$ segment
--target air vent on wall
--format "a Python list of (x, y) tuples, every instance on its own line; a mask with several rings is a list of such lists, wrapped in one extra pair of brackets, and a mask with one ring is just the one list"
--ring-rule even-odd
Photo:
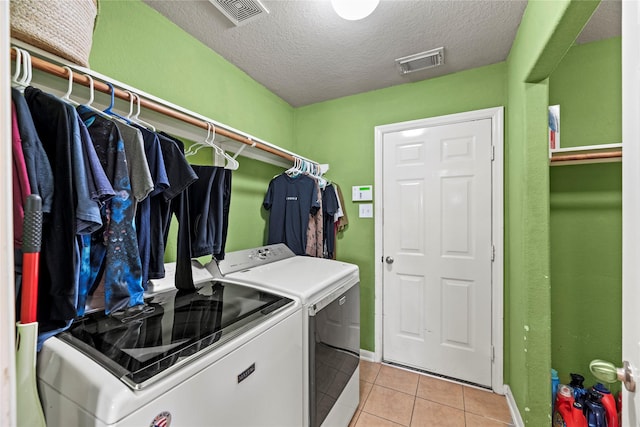
[(396, 59), (395, 61), (400, 70), (401, 74), (406, 74), (421, 70), (435, 67), (443, 64), (444, 60), (443, 47), (411, 55)]
[(242, 25), (250, 21), (269, 13), (265, 6), (258, 0), (209, 0), (212, 4), (232, 22), (236, 26)]

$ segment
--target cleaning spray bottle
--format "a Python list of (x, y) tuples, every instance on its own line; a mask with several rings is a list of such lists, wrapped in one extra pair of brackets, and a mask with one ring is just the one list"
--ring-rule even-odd
[(615, 399), (609, 390), (601, 383), (598, 383), (593, 386), (593, 389), (602, 395), (601, 401), (604, 408), (607, 422), (607, 427), (618, 427), (619, 425), (616, 403)]
[(592, 390), (585, 395), (584, 410), (585, 417), (589, 427), (607, 427), (606, 415), (604, 407), (601, 402), (602, 396), (599, 392)]
[(575, 402), (573, 390), (568, 385), (559, 385), (556, 398), (555, 409), (553, 414), (552, 427), (588, 427), (583, 412), (583, 406), (579, 402)]

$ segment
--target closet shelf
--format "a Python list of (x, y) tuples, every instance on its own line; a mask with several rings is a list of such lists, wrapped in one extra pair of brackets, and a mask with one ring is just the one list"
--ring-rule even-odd
[(550, 165), (557, 165), (582, 164), (587, 163), (612, 162), (622, 161), (622, 143), (616, 143), (614, 144), (605, 144), (564, 148), (554, 150), (550, 150), (549, 155)]
[[(163, 130), (181, 137), (196, 141), (203, 139), (208, 129), (208, 123), (215, 125), (215, 131), (218, 136), (215, 143), (220, 143), (223, 149), (232, 151), (237, 153), (241, 150), (243, 156), (256, 159), (268, 163), (289, 168), (296, 157), (315, 164), (319, 164), (314, 161), (199, 114), (149, 94), (89, 69), (71, 63), (61, 58), (17, 40), (12, 39), (12, 46), (30, 51), (32, 68), (57, 77), (65, 79), (58, 82), (46, 81), (41, 85), (38, 79), (38, 85), (57, 92), (64, 93), (70, 73), (63, 67), (68, 66), (73, 70), (73, 81), (88, 88), (91, 80), (85, 75), (90, 75), (94, 80), (94, 91), (110, 94), (111, 90), (105, 82), (109, 82), (115, 87), (114, 96), (129, 103), (131, 92), (140, 96), (140, 105), (147, 110), (144, 120)], [(202, 128), (205, 132), (194, 133), (189, 127)], [(11, 59), (15, 61), (16, 53), (12, 47), (11, 52)], [(251, 147), (259, 150), (246, 150), (242, 147), (247, 148)], [(168, 122), (166, 118), (173, 119)]]

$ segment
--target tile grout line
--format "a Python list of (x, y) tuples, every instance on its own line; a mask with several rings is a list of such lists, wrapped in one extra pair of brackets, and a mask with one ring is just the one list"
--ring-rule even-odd
[(465, 427), (466, 427), (467, 423), (467, 415), (466, 398), (465, 388), (466, 387), (462, 386), (462, 391), (463, 409), (464, 413)]
[(465, 427), (467, 426), (467, 413), (466, 408), (465, 389), (463, 385), (462, 387), (462, 403), (464, 418), (464, 423)]
[(413, 417), (415, 413), (415, 409), (417, 396), (414, 396), (414, 399), (411, 412), (411, 415), (408, 426), (409, 427), (412, 425)]
[(419, 383), (419, 378), (418, 376), (416, 383), (416, 387), (414, 391), (413, 399), (413, 403), (412, 407), (411, 414), (408, 427), (409, 427), (412, 425), (413, 417), (415, 413), (415, 409), (417, 400), (417, 394)]

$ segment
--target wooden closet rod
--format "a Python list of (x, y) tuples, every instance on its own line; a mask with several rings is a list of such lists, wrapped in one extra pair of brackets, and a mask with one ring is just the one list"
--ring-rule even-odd
[(617, 158), (622, 158), (622, 150), (617, 150), (618, 151), (588, 153), (560, 155), (551, 157), (550, 161), (555, 163), (556, 162), (574, 161), (587, 160), (610, 159)]
[[(204, 121), (175, 110), (166, 106), (140, 97), (140, 105), (148, 109), (208, 131), (208, 124)], [(262, 150), (280, 157), (292, 162), (294, 161), (294, 156), (270, 146), (235, 133), (226, 129), (216, 126), (215, 133), (233, 140)], [(68, 79), (69, 75), (69, 71), (61, 66), (56, 65), (45, 60), (31, 55), (31, 67), (59, 77)], [(91, 80), (81, 72), (73, 72), (73, 81), (89, 88)], [(94, 79), (94, 89), (103, 93), (110, 94), (111, 90), (107, 84)], [(115, 87), (114, 96), (126, 101), (130, 101), (130, 94), (124, 90)], [(12, 47), (11, 52), (11, 58), (15, 61), (16, 53)]]

